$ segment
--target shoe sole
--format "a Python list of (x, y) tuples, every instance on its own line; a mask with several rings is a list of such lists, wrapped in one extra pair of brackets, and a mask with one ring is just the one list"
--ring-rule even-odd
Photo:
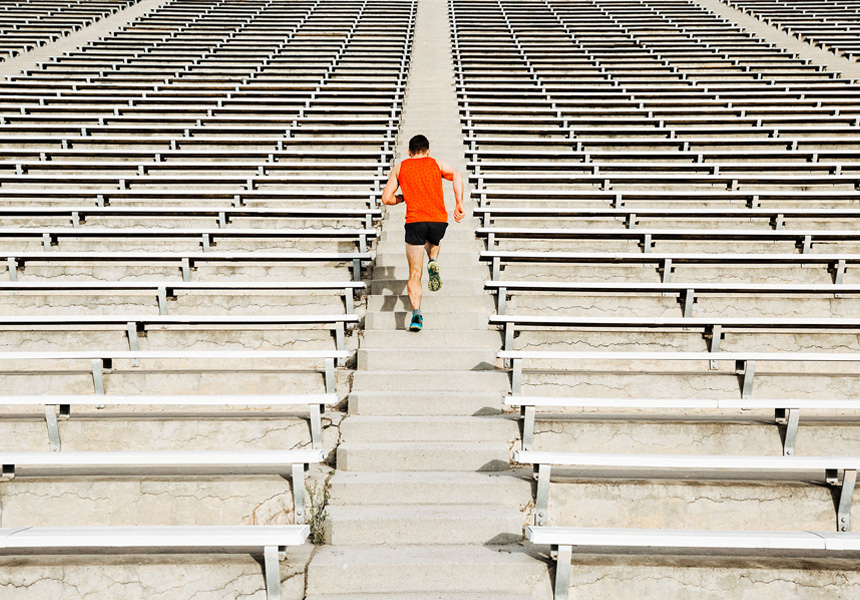
[(442, 282), (441, 278), (439, 274), (439, 269), (438, 265), (434, 262), (428, 266), (429, 281), (428, 282), (428, 289), (431, 291), (438, 291), (442, 286)]

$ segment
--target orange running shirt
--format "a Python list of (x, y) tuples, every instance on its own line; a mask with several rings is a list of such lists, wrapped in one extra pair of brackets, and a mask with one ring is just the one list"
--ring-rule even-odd
[(406, 216), (406, 223), (425, 222), (447, 222), (448, 216), (444, 203), (441, 169), (435, 159), (428, 157), (404, 159), (400, 166), (398, 178), (399, 185), (407, 207)]

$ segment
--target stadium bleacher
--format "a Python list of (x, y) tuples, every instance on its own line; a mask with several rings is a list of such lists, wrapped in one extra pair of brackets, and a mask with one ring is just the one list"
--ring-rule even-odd
[[(497, 295), (497, 314), (488, 321), (505, 332), (498, 357), (512, 368), (512, 392), (505, 403), (522, 414), (522, 450), (513, 454), (537, 478), (535, 524), (526, 528), (529, 541), (549, 548), (558, 561), (554, 598), (597, 598), (640, 588), (634, 567), (643, 547), (659, 549), (677, 563), (725, 568), (725, 562), (680, 557), (718, 547), (787, 567), (791, 557), (804, 556), (834, 570), (854, 538), (805, 531), (833, 529), (835, 506), (837, 531), (849, 530), (854, 470), (822, 469), (813, 478), (836, 488), (835, 495), (800, 492), (797, 484), (777, 481), (801, 451), (824, 461), (854, 455), (856, 335), (828, 328), (856, 311), (852, 274), (854, 217), (847, 212), (858, 200), (855, 151), (860, 138), (857, 83), (766, 42), (689, 0), (558, 0), (465, 2), (449, 1), (460, 115), (483, 240), (491, 277), (484, 287)], [(629, 554), (632, 559), (595, 569), (593, 554)], [(674, 574), (696, 589), (713, 589), (710, 578)], [(795, 516), (774, 521), (762, 502)], [(798, 428), (800, 413), (813, 415), (812, 429)], [(779, 436), (762, 434), (762, 427), (778, 427)], [(654, 577), (665, 577), (666, 570), (645, 568)], [(825, 443), (820, 436), (825, 423), (832, 426)], [(712, 510), (708, 496), (721, 498)]]
[[(860, 285), (854, 279), (860, 257), (860, 82), (821, 64), (824, 51), (786, 50), (692, 0), (168, 0), (138, 4), (131, 0), (0, 1), (0, 58), (19, 71), (0, 81), (0, 386), (0, 588), (4, 599), (189, 597), (270, 600), (524, 600), (676, 597), (849, 598), (860, 585), (858, 534), (852, 531), (860, 433)], [(429, 134), (432, 151), (466, 176), (468, 219), (449, 228), (441, 256), (444, 289), (424, 296), (425, 331), (409, 333), (401, 207), (379, 206), (392, 163), (415, 133)], [(856, 59), (855, 0), (721, 0), (844, 56)], [(106, 27), (81, 47), (70, 33), (126, 9), (126, 24)]]
[[(0, 190), (7, 280), (0, 291), (3, 399), (2, 561), (15, 561), (14, 574), (37, 582), (21, 593), (51, 594), (50, 585), (74, 587), (82, 583), (67, 553), (98, 554), (99, 577), (84, 575), (85, 585), (109, 589), (111, 574), (125, 568), (122, 555), (136, 555), (136, 580), (151, 591), (170, 582), (171, 563), (184, 570), (183, 595), (207, 594), (220, 587), (229, 596), (282, 598), (282, 585), (308, 558), (307, 537), (319, 535), (310, 488), (326, 478), (321, 465), (331, 454), (342, 412), (329, 410), (343, 400), (355, 349), (379, 218), (378, 198), (393, 152), (410, 58), (414, 3), (364, 0), (282, 2), (177, 0), (166, 2), (120, 28), (0, 82)], [(0, 8), (4, 40), (31, 46), (132, 2), (14, 2)], [(162, 565), (142, 556), (152, 553), (176, 554)], [(224, 551), (237, 557), (212, 560)]]
[(742, 10), (772, 25), (789, 32), (803, 40), (854, 60), (860, 59), (860, 3), (849, 0), (823, 1), (818, 0), (727, 0), (729, 5)]

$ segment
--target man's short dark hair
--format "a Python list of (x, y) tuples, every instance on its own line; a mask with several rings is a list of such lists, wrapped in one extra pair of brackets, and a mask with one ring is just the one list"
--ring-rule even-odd
[(411, 138), (409, 142), (409, 152), (412, 154), (418, 154), (428, 152), (430, 147), (429, 140), (423, 135), (419, 134)]

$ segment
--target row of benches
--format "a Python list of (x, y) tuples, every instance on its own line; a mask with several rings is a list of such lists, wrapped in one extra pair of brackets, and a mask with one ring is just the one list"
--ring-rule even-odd
[[(828, 332), (827, 325), (847, 326), (849, 320), (771, 316), (776, 301), (789, 316), (792, 302), (853, 300), (852, 286), (843, 282), (852, 254), (836, 251), (818, 263), (812, 250), (816, 235), (850, 238), (858, 189), (846, 178), (856, 166), (858, 84), (755, 37), (693, 2), (682, 0), (557, 0), (448, 2), (460, 115), (482, 226), (476, 233), (488, 241), (481, 258), (492, 266), (486, 288), (497, 295), (497, 312), (488, 323), (506, 330), (499, 358), (511, 367), (512, 393), (504, 403), (522, 413), (522, 449), (514, 452), (514, 462), (533, 466), (536, 483), (535, 524), (525, 531), (531, 543), (550, 546), (556, 563), (555, 599), (568, 599), (572, 553), (699, 552), (711, 557), (716, 549), (763, 556), (841, 557), (857, 551), (857, 536), (846, 531), (857, 471), (854, 457), (794, 457), (800, 413), (854, 420), (858, 404), (849, 397), (784, 393), (780, 377), (856, 377), (856, 352), (724, 352), (718, 348), (727, 327), (759, 332)], [(547, 527), (551, 478), (573, 471), (579, 480), (642, 479), (760, 479), (763, 474), (828, 484), (836, 489), (837, 533), (661, 530)], [(711, 456), (539, 451), (542, 442), (568, 433), (562, 421), (586, 413), (582, 421), (613, 419), (601, 436), (628, 420), (650, 416), (670, 422), (698, 417), (719, 424), (745, 410), (773, 411), (772, 421), (783, 430), (783, 456)], [(589, 351), (556, 353), (549, 348), (588, 343), (593, 330), (621, 332), (609, 341), (599, 337), (597, 345), (646, 343), (638, 332), (689, 331), (706, 335), (710, 352)], [(739, 311), (765, 297), (769, 301), (752, 315), (692, 317), (695, 301), (718, 298), (721, 310)], [(681, 304), (678, 318), (637, 316), (654, 305), (654, 315), (663, 315), (666, 297)], [(696, 244), (696, 252), (654, 252), (654, 242)], [(809, 283), (806, 266), (830, 269), (833, 283)], [(777, 247), (795, 244), (798, 254), (758, 252), (760, 243)], [(738, 393), (716, 382), (722, 376), (738, 378)], [(536, 439), (535, 421), (544, 421), (552, 435)], [(640, 252), (612, 252), (618, 243), (640, 245)], [(642, 267), (654, 266), (660, 280), (644, 281)], [(515, 346), (514, 337), (525, 329), (540, 330)], [(757, 371), (768, 376), (752, 394)], [(589, 434), (577, 428), (570, 436), (580, 442)], [(647, 340), (671, 346), (659, 333)], [(590, 251), (607, 240), (606, 251)]]
[(857, 37), (860, 32), (860, 7), (855, 2), (811, 0), (727, 0), (727, 4), (763, 20), (767, 23), (788, 31), (799, 38), (852, 59), (860, 58), (860, 42)]
[(39, 0), (23, 2), (10, 0), (4, 0), (0, 6), (0, 60), (13, 57), (58, 39), (108, 16), (135, 4), (136, 0)]
[[(320, 1), (279, 2), (178, 0), (164, 4), (111, 34), (0, 83), (0, 157), (12, 178), (2, 183), (4, 228), (17, 225), (25, 236), (48, 232), (45, 265), (83, 265), (94, 281), (72, 281), (67, 270), (51, 280), (32, 280), (25, 273), (37, 256), (16, 251), (5, 261), (10, 275), (0, 295), (97, 297), (148, 296), (157, 302), (158, 315), (125, 314), (53, 316), (49, 310), (32, 315), (8, 315), (8, 326), (71, 331), (106, 328), (127, 332), (130, 350), (15, 352), (0, 355), (4, 376), (14, 387), (0, 402), (4, 417), (45, 419), (51, 453), (0, 453), (5, 476), (79, 477), (272, 473), (291, 476), (296, 526), (16, 528), (0, 530), (0, 553), (105, 552), (262, 552), (268, 600), (281, 597), (277, 550), (304, 542), (310, 533), (304, 470), (324, 460), (322, 412), (338, 402), (335, 375), (352, 354), (344, 350), (344, 329), (357, 323), (356, 294), (363, 290), (361, 266), (370, 262), (369, 241), (375, 239), (380, 178), (392, 159), (412, 44), (416, 2)], [(125, 416), (188, 421), (212, 414), (231, 419), (282, 418), (297, 411), (310, 422), (310, 450), (123, 452), (60, 452), (64, 418), (106, 421)], [(138, 334), (147, 327), (217, 328), (333, 328), (336, 350), (136, 351)], [(289, 296), (295, 315), (186, 315), (168, 306), (172, 296), (229, 295), (234, 306), (247, 294), (249, 306), (257, 295)], [(211, 242), (233, 234), (282, 241), (294, 236), (314, 240), (314, 252), (213, 252)], [(170, 242), (198, 238), (205, 252), (108, 251), (100, 240), (133, 240), (136, 235)], [(182, 267), (176, 282), (159, 274), (150, 281), (129, 281), (129, 271), (115, 266), (131, 263), (149, 269), (160, 264)], [(189, 282), (195, 264), (222, 264), (226, 261), (243, 270), (241, 277), (220, 273), (217, 279)], [(312, 263), (327, 266), (285, 282), (246, 265), (302, 267)], [(51, 245), (52, 231), (65, 240), (68, 233), (92, 245), (86, 253), (63, 253)], [(302, 302), (301, 296), (330, 296), (344, 308), (316, 316)], [(320, 346), (315, 337), (297, 334), (298, 347)], [(337, 281), (343, 263), (353, 268), (353, 281)], [(134, 391), (110, 381), (132, 375)], [(338, 252), (339, 240), (356, 245), (357, 252)], [(20, 394), (50, 388), (44, 396)], [(26, 391), (18, 375), (30, 375)], [(78, 384), (60, 389), (69, 376)]]

